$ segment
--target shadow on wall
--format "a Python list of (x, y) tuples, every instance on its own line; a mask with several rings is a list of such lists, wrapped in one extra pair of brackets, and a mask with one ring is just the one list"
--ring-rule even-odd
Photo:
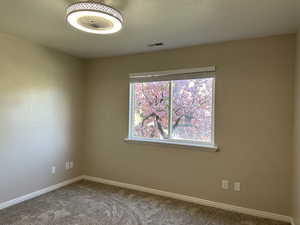
[[(57, 156), (53, 152), (67, 152), (67, 149), (75, 149), (78, 129), (75, 122), (80, 115), (75, 114), (79, 111), (75, 110), (71, 95), (63, 90), (53, 87), (11, 87), (9, 84), (6, 88), (1, 85), (0, 105), (1, 105), (0, 111), (1, 119), (0, 131), (1, 137), (1, 154), (20, 153), (19, 156), (27, 158), (21, 154), (31, 153), (34, 155), (29, 158), (38, 157), (51, 161), (57, 161)], [(2, 84), (6, 82), (1, 79)]]

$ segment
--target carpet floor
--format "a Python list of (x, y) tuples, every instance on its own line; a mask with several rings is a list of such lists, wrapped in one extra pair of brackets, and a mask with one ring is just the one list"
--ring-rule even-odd
[(71, 225), (174, 225), (287, 225), (286, 223), (230, 212), (218, 209), (194, 204), (171, 199), (153, 195), (86, 181), (81, 181), (36, 198), (0, 211), (0, 225)]

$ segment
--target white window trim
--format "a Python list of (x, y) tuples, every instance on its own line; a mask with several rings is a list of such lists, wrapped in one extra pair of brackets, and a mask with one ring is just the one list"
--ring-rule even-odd
[(165, 140), (161, 139), (140, 138), (136, 137), (131, 137), (133, 138), (126, 138), (123, 140), (127, 142), (138, 143), (147, 143), (162, 144), (173, 145), (190, 147), (194, 147), (202, 149), (206, 149), (208, 151), (216, 151), (218, 150), (218, 146), (217, 145), (207, 144), (203, 143), (203, 144), (199, 142), (187, 141), (182, 140), (178, 141), (174, 139), (169, 139)]
[[(213, 91), (212, 102), (212, 136), (211, 143), (201, 142), (189, 140), (167, 139), (159, 139), (145, 138), (137, 137), (133, 136), (132, 132), (133, 110), (135, 106), (135, 102), (132, 102), (134, 93), (134, 89), (132, 83), (129, 83), (129, 110), (128, 133), (128, 137), (123, 140), (130, 142), (132, 142), (156, 143), (163, 144), (186, 146), (203, 148), (212, 151), (217, 151), (218, 147), (215, 143), (215, 85), (216, 79), (214, 79)], [(178, 74), (182, 74), (195, 73), (200, 72), (215, 71), (215, 66), (210, 66), (208, 67), (204, 67), (188, 69), (171, 70), (145, 73), (138, 73), (130, 74), (130, 77), (153, 76), (161, 76)], [(209, 76), (214, 78), (216, 76)], [(169, 133), (170, 131), (170, 125), (169, 127)]]
[(215, 70), (215, 66), (210, 66), (206, 67), (195, 68), (185, 69), (170, 70), (162, 71), (151, 72), (137, 73), (133, 73), (128, 76), (135, 78), (142, 77), (151, 77), (162, 76), (180, 74), (187, 74), (203, 72), (214, 72)]

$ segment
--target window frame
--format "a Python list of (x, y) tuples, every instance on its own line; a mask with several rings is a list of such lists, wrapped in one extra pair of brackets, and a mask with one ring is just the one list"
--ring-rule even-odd
[[(128, 113), (129, 111), (128, 128), (128, 136), (124, 141), (139, 142), (150, 143), (167, 144), (184, 146), (205, 148), (211, 151), (216, 151), (219, 149), (215, 143), (215, 91), (216, 77), (214, 73), (214, 75), (204, 76), (198, 76), (192, 79), (198, 79), (213, 78), (212, 93), (212, 111), (211, 138), (211, 142), (204, 142), (189, 140), (171, 138), (172, 134), (172, 91), (173, 93), (172, 86), (172, 82), (174, 79), (170, 80), (169, 91), (169, 97), (170, 101), (169, 106), (169, 119), (168, 117), (169, 124), (168, 129), (169, 139), (159, 139), (139, 137), (134, 136), (133, 133), (134, 110), (135, 106), (134, 95), (134, 86), (135, 82), (129, 82), (129, 108)], [(131, 74), (131, 76), (152, 76), (150, 75), (156, 76), (177, 75), (201, 72), (210, 71), (215, 71), (215, 66), (206, 67), (187, 69), (174, 70), (153, 72), (147, 73), (139, 73)], [(182, 80), (189, 80), (189, 78), (182, 78)], [(140, 81), (143, 82), (152, 82), (150, 81)]]

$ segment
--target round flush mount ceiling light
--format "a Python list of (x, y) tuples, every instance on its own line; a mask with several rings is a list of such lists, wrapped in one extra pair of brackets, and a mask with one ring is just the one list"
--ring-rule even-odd
[(68, 23), (77, 29), (86, 32), (97, 34), (110, 34), (118, 32), (122, 29), (123, 19), (121, 13), (117, 10), (109, 6), (99, 2), (91, 1), (85, 2), (78, 2), (71, 5), (67, 8), (67, 19)]

